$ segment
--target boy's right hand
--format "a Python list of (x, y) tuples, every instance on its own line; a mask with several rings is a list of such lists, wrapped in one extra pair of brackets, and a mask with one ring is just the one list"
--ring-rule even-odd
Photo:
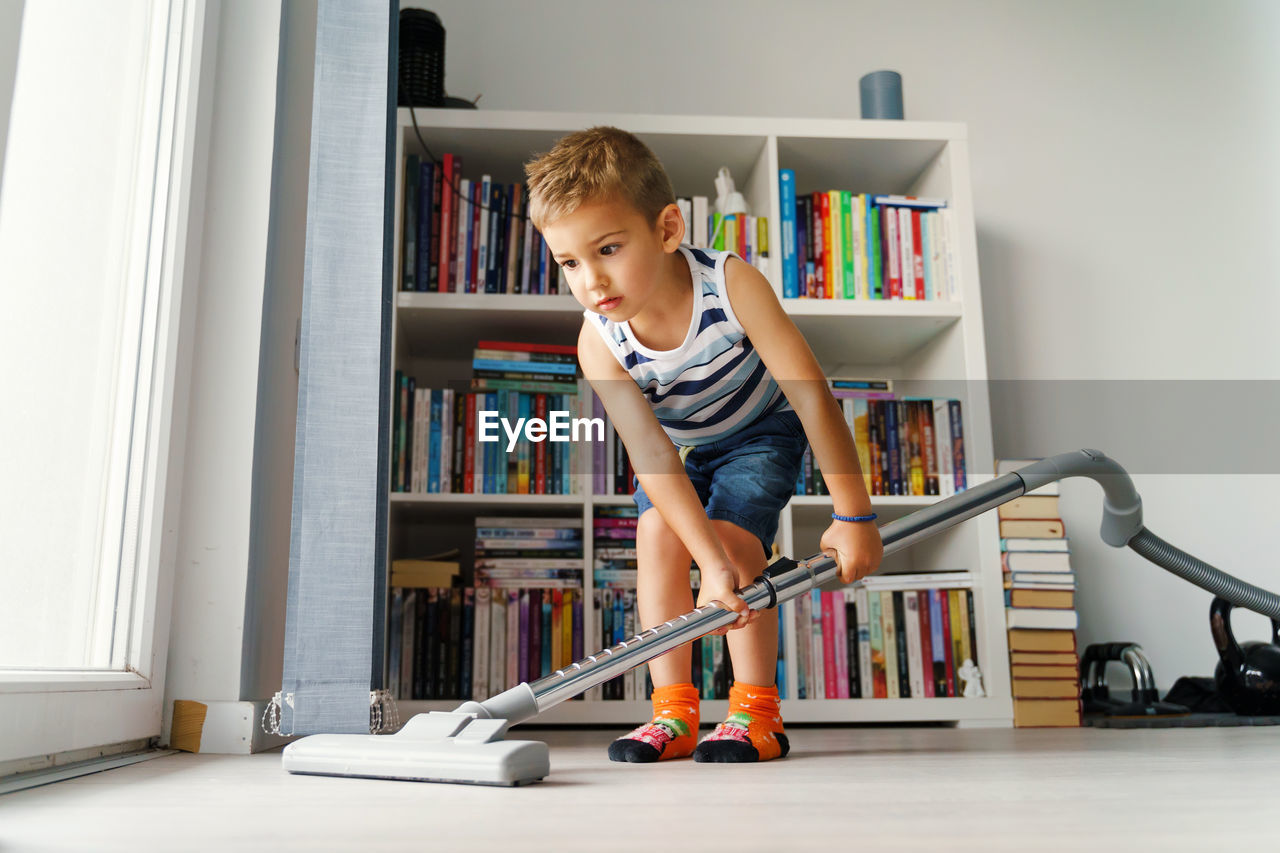
[(760, 616), (757, 611), (752, 611), (746, 601), (735, 592), (735, 574), (730, 566), (724, 566), (717, 570), (701, 570), (701, 583), (697, 604), (699, 608), (716, 601), (723, 607), (738, 613), (740, 618), (734, 623), (711, 633), (714, 635), (724, 635), (730, 630), (745, 627)]

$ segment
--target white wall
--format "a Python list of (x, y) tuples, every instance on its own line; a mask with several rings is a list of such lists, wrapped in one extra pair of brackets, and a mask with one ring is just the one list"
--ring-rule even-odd
[[(1065, 4), (1016, 0), (768, 3), (737, 0), (611, 2), (548, 0), (526, 5), (495, 0), (429, 0), (446, 27), (446, 91), (490, 109), (512, 109), (857, 118), (859, 76), (879, 68), (897, 69), (904, 77), (906, 118), (968, 123), (997, 455), (1018, 459), (1096, 445), (1134, 472), (1152, 531), (1225, 569), (1280, 590), (1280, 568), (1270, 548), (1280, 471), (1273, 428), (1280, 420), (1279, 273), (1275, 203), (1280, 194), (1280, 53), (1274, 50), (1280, 4), (1263, 0), (1205, 3), (1194, 0), (1075, 0)], [(1127, 552), (1111, 551), (1096, 538), (1101, 492), (1090, 483), (1069, 481), (1061, 502), (1080, 576), (1081, 643), (1130, 639), (1145, 646), (1162, 688), (1182, 674), (1210, 674), (1215, 660), (1206, 622), (1210, 597)], [(1246, 423), (1197, 406), (1197, 401), (1221, 379), (1251, 380), (1222, 387), (1222, 404), (1256, 408)], [(1242, 633), (1261, 637), (1262, 618), (1244, 616)]]
[(250, 589), (250, 539), (255, 437), (261, 410), (258, 392), (260, 369), (269, 356), (262, 342), (276, 115), (276, 93), (282, 4), (228, 0), (210, 3), (209, 14), (217, 20), (216, 44), (205, 44), (212, 63), (205, 66), (202, 97), (211, 98), (208, 134), (197, 146), (197, 167), (205, 173), (193, 202), (190, 275), (198, 275), (192, 361), (188, 391), (183, 488), (173, 589), (164, 725), (166, 741), (174, 699), (233, 702), (242, 699), (243, 651), (256, 634), (245, 622), (246, 601), (257, 594)]

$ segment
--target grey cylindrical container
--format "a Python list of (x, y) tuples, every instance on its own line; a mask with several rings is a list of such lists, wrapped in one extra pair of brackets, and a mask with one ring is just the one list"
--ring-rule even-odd
[(879, 70), (864, 75), (860, 80), (861, 118), (866, 119), (904, 119), (903, 105), (902, 80), (900, 73), (890, 70)]

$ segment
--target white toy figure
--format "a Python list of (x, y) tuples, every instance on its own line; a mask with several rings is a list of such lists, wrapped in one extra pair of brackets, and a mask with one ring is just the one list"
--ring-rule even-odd
[(966, 658), (959, 670), (958, 674), (964, 683), (962, 694), (965, 698), (978, 698), (986, 696), (985, 692), (982, 686), (980, 668), (970, 659)]
[(728, 167), (721, 167), (714, 181), (717, 191), (717, 197), (714, 204), (717, 212), (724, 216), (749, 213), (749, 208), (742, 194), (736, 190), (735, 184)]

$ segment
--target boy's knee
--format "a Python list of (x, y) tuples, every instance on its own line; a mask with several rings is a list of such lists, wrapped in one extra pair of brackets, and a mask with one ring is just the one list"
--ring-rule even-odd
[(647, 557), (651, 555), (662, 561), (673, 559), (682, 560), (687, 564), (689, 560), (688, 552), (681, 540), (654, 508), (641, 513), (637, 523), (636, 536), (637, 549)]
[(721, 542), (737, 573), (737, 582), (739, 587), (751, 584), (764, 568), (766, 563), (759, 539), (756, 535), (732, 522), (714, 518), (712, 522), (720, 538)]

